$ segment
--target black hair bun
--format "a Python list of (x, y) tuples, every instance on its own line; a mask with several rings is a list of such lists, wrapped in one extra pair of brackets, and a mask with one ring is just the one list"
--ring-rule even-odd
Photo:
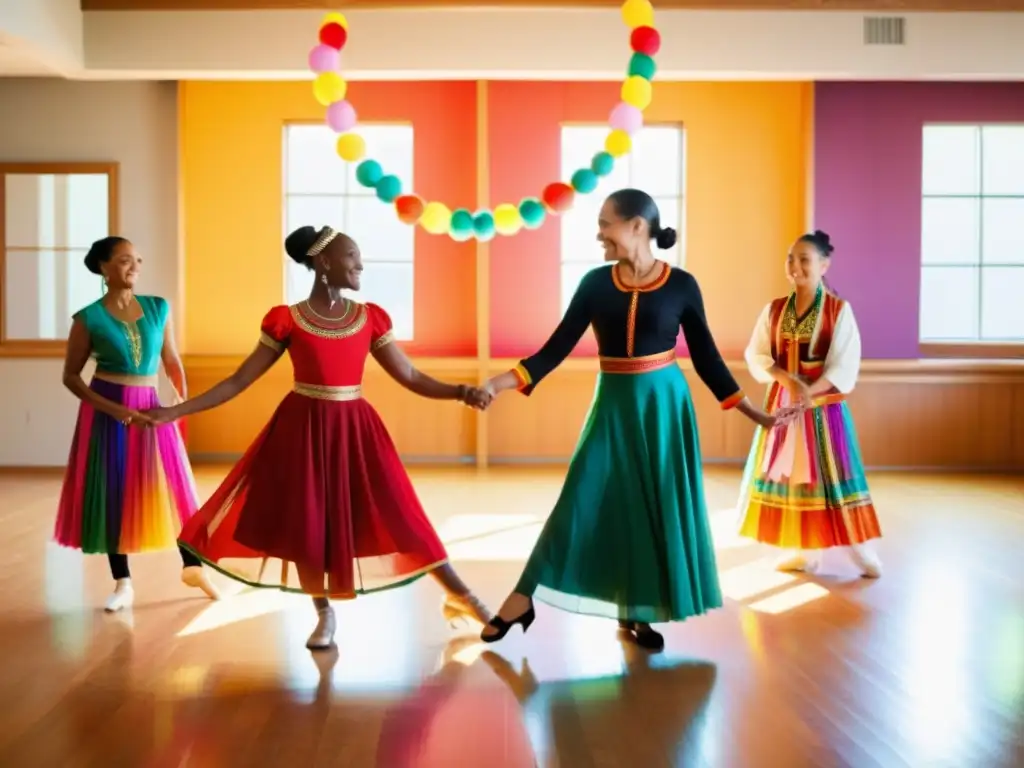
[(829, 234), (821, 230), (815, 230), (813, 237), (822, 250), (826, 255), (830, 255), (834, 250), (834, 246), (832, 246)]
[(102, 275), (102, 272), (100, 268), (101, 261), (99, 248), (98, 250), (97, 245), (94, 243), (84, 258), (84, 266), (92, 273), (98, 275)]
[(304, 226), (295, 230), (286, 237), (285, 242), (285, 249), (288, 256), (298, 263), (305, 264), (309, 261), (308, 251), (312, 248), (319, 235), (319, 231), (315, 228), (311, 226)]
[(677, 243), (677, 233), (675, 229), (670, 227), (665, 227), (659, 229), (655, 237), (655, 241), (658, 248), (664, 250), (672, 248)]

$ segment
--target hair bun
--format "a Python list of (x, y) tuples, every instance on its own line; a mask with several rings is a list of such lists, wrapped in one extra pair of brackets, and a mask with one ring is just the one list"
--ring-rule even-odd
[(658, 248), (664, 250), (672, 248), (677, 243), (677, 234), (676, 229), (669, 227), (660, 228), (655, 237), (655, 241)]
[(831, 254), (834, 250), (834, 248), (831, 243), (831, 239), (829, 234), (822, 230), (815, 230), (813, 236), (815, 240), (826, 254), (827, 255)]
[(319, 232), (317, 229), (311, 226), (304, 226), (295, 230), (286, 237), (285, 242), (285, 249), (288, 256), (298, 263), (305, 264), (309, 261), (308, 251), (313, 246), (317, 239)]
[(87, 253), (83, 260), (85, 266), (89, 272), (97, 275), (101, 275), (99, 252), (94, 244)]

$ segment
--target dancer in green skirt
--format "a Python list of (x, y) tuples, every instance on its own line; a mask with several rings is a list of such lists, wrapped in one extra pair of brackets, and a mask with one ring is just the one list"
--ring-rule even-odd
[(770, 415), (754, 406), (743, 394), (720, 355), (707, 325), (699, 286), (691, 274), (653, 258), (650, 242), (665, 250), (675, 245), (676, 230), (662, 227), (656, 202), (642, 190), (622, 189), (609, 196), (600, 211), (598, 239), (610, 264), (593, 270), (583, 278), (560, 325), (539, 352), (487, 383), (492, 394), (514, 388), (527, 395), (568, 356), (590, 324), (598, 341), (601, 369), (594, 399), (560, 496), (512, 594), (481, 635), (483, 642), (500, 641), (517, 622), (526, 631), (534, 619), (533, 596), (564, 610), (619, 619), (619, 627), (644, 647), (659, 651), (665, 642), (649, 623), (679, 621), (722, 606), (714, 549), (705, 508), (698, 431), (688, 384), (675, 358), (678, 330), (682, 327), (694, 369), (724, 409), (735, 408), (764, 428), (788, 417), (786, 411)]

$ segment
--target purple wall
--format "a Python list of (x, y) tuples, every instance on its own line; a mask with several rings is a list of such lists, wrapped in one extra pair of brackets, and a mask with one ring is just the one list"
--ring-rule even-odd
[(831, 285), (854, 306), (861, 332), (864, 358), (918, 358), (919, 350), (918, 332), (920, 275), (922, 126), (929, 122), (1024, 122), (1024, 84), (1018, 83), (817, 83), (815, 87), (814, 226), (830, 233), (837, 250), (829, 275)]

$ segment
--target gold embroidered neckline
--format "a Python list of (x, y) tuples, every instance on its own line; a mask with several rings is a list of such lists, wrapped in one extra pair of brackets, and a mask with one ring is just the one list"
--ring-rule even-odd
[(640, 286), (636, 286), (628, 285), (622, 280), (620, 272), (620, 266), (617, 262), (612, 268), (612, 276), (614, 284), (620, 291), (628, 293), (640, 293), (653, 291), (663, 287), (668, 280), (671, 273), (671, 268), (668, 263), (661, 261), (661, 270), (656, 278), (644, 285)]
[(817, 324), (823, 301), (823, 292), (820, 287), (810, 307), (803, 317), (798, 318), (796, 312), (796, 293), (791, 294), (783, 314), (781, 332), (787, 336), (808, 339), (812, 336)]
[[(361, 331), (366, 322), (367, 314), (365, 305), (346, 299), (346, 311), (337, 319), (338, 325), (326, 326), (320, 324), (328, 319), (316, 314), (306, 301), (293, 305), (289, 308), (292, 316), (297, 325), (309, 333), (322, 338), (335, 339), (341, 339), (349, 337)], [(301, 308), (304, 304), (307, 310), (319, 319), (309, 318)]]

